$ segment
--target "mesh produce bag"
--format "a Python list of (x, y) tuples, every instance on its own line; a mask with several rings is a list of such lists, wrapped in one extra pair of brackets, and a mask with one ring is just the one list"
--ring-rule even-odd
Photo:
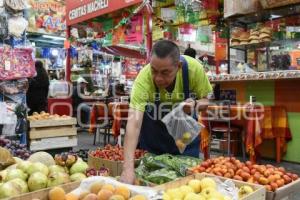
[(201, 125), (192, 117), (184, 112), (183, 109), (185, 103), (182, 103), (174, 109), (161, 120), (165, 124), (168, 131), (175, 141), (177, 146), (180, 153), (183, 153), (188, 145), (197, 137), (198, 137), (201, 130)]

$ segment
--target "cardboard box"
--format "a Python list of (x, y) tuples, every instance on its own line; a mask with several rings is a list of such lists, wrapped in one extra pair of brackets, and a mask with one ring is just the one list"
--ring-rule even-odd
[[(201, 180), (202, 179), (205, 177), (212, 177), (212, 178), (216, 177), (222, 181), (228, 180), (227, 179), (227, 178), (216, 176), (204, 173), (200, 173), (202, 174), (197, 174), (193, 175), (168, 183), (155, 187), (155, 189), (161, 190), (165, 190), (173, 188), (177, 188), (183, 185), (187, 185), (190, 180), (197, 179)], [(264, 187), (264, 186), (253, 184), (248, 183), (235, 180), (231, 180), (235, 183), (236, 187), (240, 187), (244, 185), (248, 185), (251, 186), (254, 190), (254, 192), (247, 196), (241, 199), (242, 200), (265, 200), (266, 198), (266, 190)]]
[[(101, 169), (99, 168), (104, 167), (110, 170), (109, 174), (113, 177), (120, 176), (122, 172), (123, 166), (123, 161), (115, 161), (107, 160), (102, 158), (98, 158), (93, 156), (89, 153), (88, 158), (88, 164), (90, 168)], [(136, 167), (139, 164), (140, 160), (136, 160), (135, 163)]]
[(267, 192), (266, 199), (267, 200), (295, 200), (295, 198), (292, 198), (292, 195), (294, 195), (294, 193), (299, 192), (300, 184), (300, 179), (296, 180), (291, 183), (282, 187), (281, 187), (274, 192)]
[[(11, 200), (28, 200), (37, 199), (44, 200), (48, 200), (48, 194), (51, 189), (52, 188), (45, 188), (47, 189), (40, 190), (33, 192), (28, 193), (15, 197), (9, 199)], [(67, 193), (68, 193), (74, 190), (80, 186), (80, 182), (74, 182), (66, 184), (59, 186), (62, 187), (65, 191)]]

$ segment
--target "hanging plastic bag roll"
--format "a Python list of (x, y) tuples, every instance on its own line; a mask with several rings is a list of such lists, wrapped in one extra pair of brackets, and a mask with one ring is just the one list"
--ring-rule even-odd
[(191, 144), (194, 139), (199, 136), (201, 129), (203, 126), (197, 121), (192, 117), (184, 112), (183, 109), (185, 103), (181, 103), (161, 120), (165, 124), (168, 131), (175, 141), (177, 146), (180, 153), (183, 153), (188, 145)]

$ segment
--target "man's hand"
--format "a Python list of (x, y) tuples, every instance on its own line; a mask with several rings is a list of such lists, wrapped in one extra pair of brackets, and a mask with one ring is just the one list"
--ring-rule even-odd
[(194, 110), (196, 101), (194, 99), (190, 98), (185, 100), (185, 104), (183, 108), (183, 111), (187, 114), (191, 114)]
[(186, 114), (190, 114), (195, 111), (197, 111), (197, 112), (206, 110), (209, 104), (209, 100), (208, 99), (204, 99), (196, 100), (190, 98), (186, 100), (185, 99), (185, 104), (183, 108), (183, 109)]
[(122, 182), (128, 184), (134, 184), (135, 182), (135, 175), (134, 168), (128, 168), (124, 169), (121, 175), (120, 180)]

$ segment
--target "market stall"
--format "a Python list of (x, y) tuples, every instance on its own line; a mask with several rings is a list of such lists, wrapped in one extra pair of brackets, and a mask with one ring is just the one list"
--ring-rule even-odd
[[(72, 102), (69, 93), (73, 86), (65, 85), (56, 91), (60, 98), (49, 98), (49, 112), (34, 113), (28, 117), (28, 147), (10, 137), (0, 136), (0, 199), (25, 200), (213, 200), (268, 200), (299, 199), (299, 191), (300, 181), (296, 164), (281, 162), (281, 153), (288, 153), (284, 160), (292, 160), (298, 162), (297, 140), (299, 101), (297, 52), (298, 44), (299, 2), (279, 3), (268, 1), (241, 1), (240, 6), (235, 8), (234, 1), (224, 0), (225, 17), (228, 26), (223, 23), (221, 1), (154, 1), (150, 2), (139, 0), (94, 1), (90, 0), (76, 1), (66, 0), (68, 40), (64, 43), (68, 50), (66, 77), (67, 81), (77, 84), (87, 84), (91, 91), (84, 91), (86, 99), (84, 103), (91, 105), (91, 118), (88, 124), (89, 132), (94, 134), (94, 144), (88, 144), (90, 136), (87, 131), (77, 136), (77, 119), (70, 117), (73, 113)], [(132, 83), (150, 55), (152, 36), (156, 39), (166, 37), (177, 42), (182, 49), (193, 40), (192, 46), (204, 44), (215, 47), (213, 56), (209, 54), (210, 49), (197, 49), (205, 68), (212, 63), (215, 67), (209, 66), (207, 72), (212, 83), (220, 85), (219, 99), (230, 104), (215, 104), (209, 105), (206, 112), (202, 112), (198, 121), (204, 125), (201, 129), (184, 131), (177, 136), (172, 136), (180, 152), (192, 141), (192, 137), (201, 136), (201, 149), (204, 154), (203, 158), (167, 154), (155, 155), (138, 148), (134, 152), (133, 160), (135, 177), (135, 183), (131, 185), (122, 183), (119, 178), (124, 168), (124, 150), (119, 139), (119, 144), (115, 145), (116, 140), (120, 135), (128, 116), (130, 88)], [(31, 64), (34, 60), (28, 48), (5, 48), (0, 56), (4, 57), (2, 72), (0, 67), (0, 89), (14, 95), (24, 93), (28, 79), (34, 75)], [(1, 116), (0, 122), (10, 122), (14, 113), (22, 120), (26, 114), (26, 109), (6, 103), (0, 105)], [(106, 98), (101, 90), (105, 82), (117, 81), (126, 83), (127, 90), (114, 91), (117, 95), (112, 98)], [(213, 134), (211, 125), (219, 125), (219, 120), (214, 124), (208, 116), (220, 112), (229, 118), (229, 132), (223, 127), (219, 126), (219, 134)], [(264, 152), (267, 140), (274, 142), (273, 148), (267, 148), (271, 152), (278, 163), (260, 159)], [(223, 157), (211, 151), (212, 143), (219, 139), (218, 147), (222, 147)], [(94, 145), (101, 128), (105, 130), (104, 140), (96, 149)], [(34, 4), (30, 3), (37, 8), (51, 7), (57, 11), (61, 10), (55, 4)], [(248, 157), (240, 157), (238, 145), (243, 145)], [(44, 151), (74, 147), (73, 150), (59, 150), (51, 155)], [(155, 22), (155, 30), (151, 34), (151, 22), (152, 16)], [(228, 42), (221, 35), (230, 30)], [(181, 104), (172, 111), (182, 110)], [(19, 59), (23, 59), (24, 69), (19, 63)], [(186, 121), (192, 116), (184, 115)], [(115, 140), (108, 140), (111, 134)], [(53, 19), (44, 15), (43, 19)], [(229, 54), (226, 59), (226, 46)], [(242, 21), (243, 28), (234, 28), (240, 26)], [(236, 140), (242, 135), (242, 141)], [(39, 25), (41, 19), (36, 19)], [(193, 118), (193, 123), (199, 125)], [(279, 42), (280, 37), (285, 39)]]

